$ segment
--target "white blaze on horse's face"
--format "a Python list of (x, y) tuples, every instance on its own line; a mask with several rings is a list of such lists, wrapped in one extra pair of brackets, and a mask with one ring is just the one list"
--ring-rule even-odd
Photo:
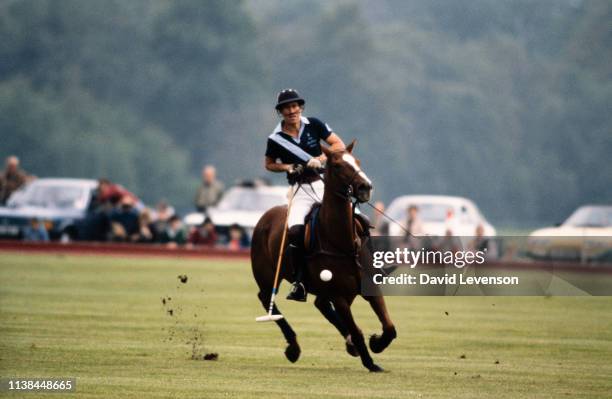
[(347, 163), (352, 166), (355, 171), (369, 184), (371, 185), (372, 183), (370, 179), (367, 176), (360, 168), (357, 163), (355, 159), (351, 154), (347, 153), (346, 153), (342, 155), (342, 159)]
[(367, 185), (367, 190), (362, 190), (360, 189), (356, 190), (356, 198), (362, 202), (366, 202), (370, 199), (372, 188), (372, 183), (365, 173), (361, 170), (354, 157), (350, 153), (346, 153), (342, 155), (343, 161), (350, 165), (359, 176), (364, 180)]

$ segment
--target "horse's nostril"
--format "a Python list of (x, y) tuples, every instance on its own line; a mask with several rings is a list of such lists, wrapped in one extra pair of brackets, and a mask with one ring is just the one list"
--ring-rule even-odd
[(361, 184), (358, 188), (359, 191), (366, 192), (370, 191), (372, 187), (370, 184), (364, 183), (365, 184)]

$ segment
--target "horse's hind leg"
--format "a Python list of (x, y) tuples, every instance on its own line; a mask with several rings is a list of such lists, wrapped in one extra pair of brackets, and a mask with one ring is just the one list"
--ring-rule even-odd
[[(281, 330), (288, 344), (285, 350), (285, 355), (288, 360), (293, 363), (299, 359), (301, 352), (300, 347), (298, 343), (296, 334), (285, 318), (276, 321), (275, 322)], [(258, 297), (263, 306), (266, 311), (269, 309), (269, 304), (271, 293), (263, 291), (259, 291)], [(282, 314), (274, 303), (272, 314)]]
[(350, 302), (346, 298), (338, 297), (334, 299), (334, 306), (343, 322), (347, 327), (353, 343), (358, 351), (362, 364), (372, 372), (379, 372), (384, 370), (374, 363), (374, 362), (368, 351), (362, 332), (355, 322), (350, 307)]
[(382, 335), (375, 334), (370, 337), (369, 344), (371, 351), (377, 354), (385, 350), (397, 335), (396, 330), (392, 322), (388, 313), (384, 299), (382, 296), (365, 296), (364, 298), (369, 302), (372, 308), (381, 322), (383, 331)]
[(330, 323), (335, 327), (345, 340), (346, 350), (350, 355), (355, 357), (360, 356), (354, 344), (352, 343), (348, 329), (344, 324), (340, 317), (334, 308), (332, 303), (327, 297), (317, 296), (315, 301), (315, 305), (317, 308)]

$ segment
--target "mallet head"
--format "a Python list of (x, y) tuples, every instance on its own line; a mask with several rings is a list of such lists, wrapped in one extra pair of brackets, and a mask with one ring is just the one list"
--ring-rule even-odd
[(272, 314), (274, 315), (267, 314), (267, 315), (256, 317), (256, 322), (264, 322), (275, 321), (279, 320), (283, 318), (283, 315), (279, 314)]

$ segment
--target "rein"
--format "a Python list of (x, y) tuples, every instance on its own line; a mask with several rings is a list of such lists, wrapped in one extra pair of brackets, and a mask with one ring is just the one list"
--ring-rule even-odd
[(415, 236), (400, 223), (391, 217), (383, 211), (382, 211), (377, 208), (369, 201), (366, 202), (367, 206), (368, 205), (377, 212), (383, 216), (388, 220), (392, 222), (398, 226), (400, 228), (408, 235), (412, 237), (417, 238), (416, 236)]

